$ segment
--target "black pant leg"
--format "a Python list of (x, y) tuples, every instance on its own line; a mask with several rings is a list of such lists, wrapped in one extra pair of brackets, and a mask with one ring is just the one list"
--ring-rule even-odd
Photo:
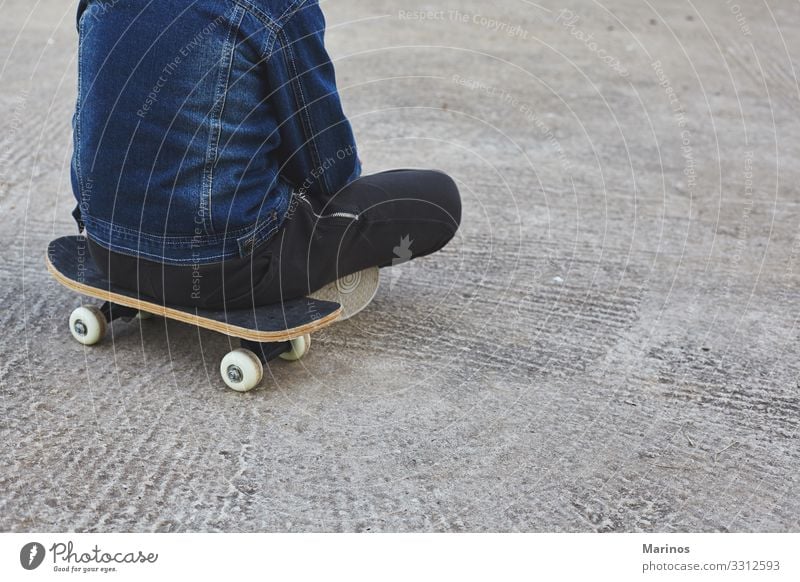
[(279, 302), (308, 295), (336, 279), (373, 266), (386, 267), (435, 252), (447, 244), (455, 234), (461, 221), (461, 202), (457, 187), (452, 179), (442, 172), (426, 170), (393, 170), (359, 178), (326, 202), (313, 201), (295, 193), (283, 227), (269, 240), (254, 250), (252, 255), (219, 263), (190, 266), (166, 265), (109, 251), (90, 240), (89, 248), (93, 259), (113, 283), (164, 303), (212, 309), (238, 309)]

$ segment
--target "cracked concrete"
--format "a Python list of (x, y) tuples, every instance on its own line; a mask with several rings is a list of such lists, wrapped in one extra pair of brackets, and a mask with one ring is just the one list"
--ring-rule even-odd
[(88, 350), (70, 339), (65, 320), (81, 299), (50, 280), (42, 259), (49, 239), (74, 232), (68, 174), (75, 81), (74, 3), (9, 1), (5, 3), (0, 39), (0, 244), (4, 247), (0, 352), (0, 531), (798, 531), (800, 486), (798, 329), (800, 256), (798, 189), (800, 13), (793, 2), (772, 0), (762, 5), (621, 0), (568, 2), (325, 2), (329, 45), (368, 172), (397, 167), (439, 167), (455, 176), (464, 197), (464, 224), (457, 240), (442, 253), (387, 271), (375, 303), (358, 317), (320, 332), (302, 363), (275, 363), (261, 387), (244, 396), (226, 390), (218, 377), (218, 360), (231, 345), (226, 337), (158, 319), (133, 324), (115, 323), (105, 343)]

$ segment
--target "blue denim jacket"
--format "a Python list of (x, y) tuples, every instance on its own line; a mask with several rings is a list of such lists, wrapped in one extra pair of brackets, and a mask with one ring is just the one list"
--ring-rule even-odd
[(201, 264), (243, 256), (278, 231), (295, 190), (323, 202), (361, 173), (351, 127), (342, 110), (332, 65), (323, 44), (325, 21), (317, 0), (81, 0), (78, 9), (79, 52), (77, 109), (73, 120), (74, 140), (72, 183), (78, 205), (73, 215), (94, 241), (110, 250), (170, 264)]

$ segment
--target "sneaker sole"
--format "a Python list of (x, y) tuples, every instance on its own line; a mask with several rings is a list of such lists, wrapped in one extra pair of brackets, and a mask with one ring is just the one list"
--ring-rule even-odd
[(341, 321), (351, 318), (367, 307), (376, 295), (379, 285), (379, 267), (372, 267), (346, 276), (328, 284), (310, 295), (311, 298), (339, 303), (342, 307)]

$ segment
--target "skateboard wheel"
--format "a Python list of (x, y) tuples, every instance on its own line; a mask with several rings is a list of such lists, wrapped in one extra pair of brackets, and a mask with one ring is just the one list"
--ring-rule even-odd
[(287, 361), (297, 361), (306, 355), (310, 349), (311, 341), (310, 333), (305, 335), (291, 340), (290, 341), (292, 349), (279, 355), (280, 358)]
[(75, 309), (72, 313), (69, 320), (70, 331), (73, 337), (79, 342), (84, 345), (93, 345), (97, 343), (104, 337), (107, 327), (107, 322), (105, 317), (99, 308), (92, 306), (82, 306)]
[(155, 316), (151, 313), (144, 311), (139, 310), (137, 315), (139, 320), (148, 320), (154, 317)]
[(259, 384), (263, 376), (263, 366), (256, 354), (249, 350), (244, 348), (238, 348), (225, 355), (222, 360), (220, 366), (220, 372), (223, 380), (228, 387), (239, 392), (247, 392)]

